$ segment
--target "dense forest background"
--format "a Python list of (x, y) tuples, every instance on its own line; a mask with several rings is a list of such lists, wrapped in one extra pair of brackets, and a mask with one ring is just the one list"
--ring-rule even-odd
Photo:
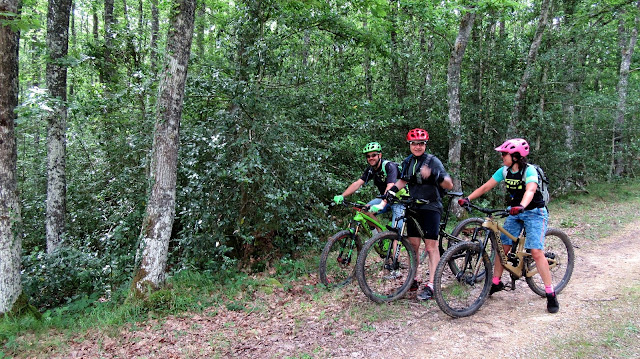
[[(454, 1), (408, 0), (198, 0), (181, 121), (175, 222), (169, 245), (168, 272), (190, 269), (211, 272), (241, 267), (259, 271), (303, 253), (315, 254), (343, 214), (330, 205), (330, 199), (360, 175), (366, 164), (359, 150), (371, 140), (382, 143), (385, 157), (399, 161), (409, 153), (404, 138), (410, 128), (421, 127), (430, 131), (429, 151), (439, 156), (466, 194), (487, 179), (501, 163), (492, 149), (514, 135), (526, 138), (533, 146), (530, 161), (541, 165), (551, 179), (552, 196), (580, 190), (588, 183), (636, 176), (640, 167), (638, 54), (633, 53), (640, 15), (637, 1), (547, 0), (515, 1), (502, 0)], [(62, 245), (50, 254), (47, 250), (45, 220), (47, 193), (47, 123), (60, 100), (47, 91), (45, 70), (51, 58), (46, 39), (47, 1), (24, 0), (20, 8), (24, 21), (19, 44), (19, 101), (15, 133), (17, 141), (17, 182), (22, 218), (22, 276), (24, 293), (40, 308), (54, 307), (83, 296), (100, 297), (128, 286), (134, 273), (143, 217), (149, 193), (149, 167), (157, 110), (158, 82), (162, 75), (169, 21), (174, 8), (171, 1), (75, 0), (71, 6), (68, 55), (55, 62), (68, 70), (66, 108), (66, 205)], [(471, 30), (460, 54), (460, 40), (466, 25)], [(368, 200), (370, 187), (357, 195)], [(500, 204), (499, 193), (488, 199)], [(458, 54), (459, 76), (454, 73)]]

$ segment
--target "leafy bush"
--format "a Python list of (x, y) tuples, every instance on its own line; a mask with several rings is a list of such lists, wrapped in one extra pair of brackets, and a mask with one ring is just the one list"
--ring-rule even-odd
[(104, 263), (92, 253), (86, 253), (70, 247), (62, 247), (51, 254), (48, 254), (41, 250), (35, 251), (28, 255), (23, 257), (23, 290), (31, 299), (32, 304), (42, 309), (52, 308), (87, 296), (94, 298), (99, 294), (105, 293), (107, 289), (105, 277)]

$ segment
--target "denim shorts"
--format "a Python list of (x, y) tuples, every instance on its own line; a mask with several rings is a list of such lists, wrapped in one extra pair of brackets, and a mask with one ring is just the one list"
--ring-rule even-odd
[[(503, 225), (504, 229), (516, 237), (518, 237), (524, 228), (526, 232), (525, 249), (543, 249), (545, 236), (548, 224), (549, 215), (545, 207), (542, 208), (535, 208), (530, 210), (526, 210), (518, 215), (513, 216), (511, 215), (507, 217)], [(501, 238), (502, 243), (506, 245), (512, 245), (512, 240), (502, 233)]]
[[(402, 216), (403, 212), (403, 206), (400, 204), (395, 204), (391, 205), (387, 204), (381, 211), (377, 212), (377, 214), (382, 214), (392, 211), (392, 219), (390, 224), (392, 227), (395, 222), (396, 218)], [(375, 198), (367, 203), (371, 206), (376, 205), (382, 202), (382, 198)], [(402, 219), (398, 224), (398, 228), (402, 228), (403, 220)]]

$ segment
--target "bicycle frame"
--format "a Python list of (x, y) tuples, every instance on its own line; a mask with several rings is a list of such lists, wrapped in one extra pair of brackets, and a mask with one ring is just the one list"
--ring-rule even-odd
[[(362, 227), (367, 228), (367, 224), (371, 225), (381, 231), (384, 227), (381, 223), (372, 217), (365, 214), (363, 204), (359, 203), (345, 203), (345, 205), (352, 207), (356, 212), (350, 223), (348, 230), (351, 232), (351, 243), (348, 248), (347, 258), (351, 258), (355, 245), (354, 240), (355, 242), (356, 238)], [(339, 257), (342, 257), (342, 253), (340, 253)]]
[[(510, 273), (517, 278), (524, 276), (531, 277), (538, 273), (537, 267), (531, 269), (527, 265), (525, 269), (525, 264), (532, 260), (531, 254), (526, 251), (524, 247), (525, 241), (524, 235), (516, 237), (504, 229), (504, 227), (491, 216), (487, 216), (482, 226), (488, 229), (494, 234), (495, 240), (495, 244), (502, 266)], [(503, 243), (501, 239), (500, 232), (512, 240), (514, 244), (508, 254), (505, 252)], [(553, 268), (557, 265), (557, 261), (553, 258), (546, 258), (549, 263), (549, 269)], [(485, 249), (489, 240), (487, 235), (482, 244), (482, 248)], [(517, 261), (517, 265), (512, 265), (508, 262), (511, 260)]]

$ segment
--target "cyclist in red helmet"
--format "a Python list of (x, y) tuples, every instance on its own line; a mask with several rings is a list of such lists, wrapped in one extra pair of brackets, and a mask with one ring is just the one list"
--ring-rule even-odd
[[(535, 168), (529, 165), (526, 157), (530, 151), (530, 147), (526, 140), (519, 138), (513, 138), (506, 141), (494, 149), (500, 152), (503, 166), (495, 172), (489, 180), (472, 192), (469, 196), (458, 201), (461, 206), (465, 206), (472, 200), (478, 198), (492, 189), (503, 180), (511, 198), (510, 203), (510, 213), (503, 226), (508, 232), (517, 236), (525, 229), (526, 233), (525, 248), (530, 250), (545, 287), (547, 302), (547, 310), (551, 313), (559, 312), (559, 304), (552, 283), (552, 279), (546, 257), (543, 250), (549, 215), (542, 194), (537, 190), (538, 184), (538, 174)], [(494, 270), (490, 295), (505, 289), (504, 285), (500, 279), (504, 269), (498, 259), (494, 263)], [(512, 243), (510, 239), (502, 233), (501, 237), (506, 253), (510, 250)]]
[[(420, 242), (424, 241), (428, 254), (429, 279), (417, 296), (418, 300), (427, 300), (433, 296), (433, 283), (436, 267), (440, 259), (437, 241), (439, 232), (440, 220), (443, 208), (441, 197), (441, 189), (449, 190), (453, 188), (453, 181), (446, 171), (442, 163), (436, 156), (426, 153), (426, 144), (429, 138), (428, 132), (424, 129), (416, 128), (409, 131), (406, 137), (411, 154), (402, 163), (402, 169), (398, 181), (388, 191), (387, 195), (394, 195), (400, 190), (407, 186), (411, 197), (423, 201), (417, 211), (417, 217), (420, 226), (424, 232), (424, 237), (420, 238), (420, 232), (411, 221), (407, 222), (407, 228), (408, 238), (415, 251), (417, 256), (419, 252)], [(411, 289), (418, 289), (419, 284), (415, 278)], [(380, 206), (386, 204), (385, 200)]]

